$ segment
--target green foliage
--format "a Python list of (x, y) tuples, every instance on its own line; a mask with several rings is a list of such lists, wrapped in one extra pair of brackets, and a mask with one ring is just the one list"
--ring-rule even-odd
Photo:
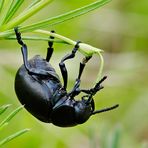
[[(40, 1), (32, 1), (34, 2), (30, 4), (27, 9), (25, 9), (16, 17), (14, 17), (11, 21), (10, 18), (11, 19), (19, 7), (24, 2), (22, 1), (18, 2), (20, 3), (13, 1), (8, 3), (8, 1), (6, 1), (3, 3), (2, 4), (2, 9), (5, 13), (5, 15), (4, 16), (2, 11), (0, 14), (3, 16), (0, 20), (0, 32), (1, 30), (0, 36), (1, 38), (5, 37), (9, 37), (10, 35), (14, 34), (13, 28), (17, 26), (20, 26), (20, 31), (23, 32), (32, 31), (38, 29), (40, 29), (46, 26), (49, 26), (61, 23), (79, 16), (85, 14), (102, 6), (110, 1), (111, 0), (99, 0), (95, 2), (85, 6), (63, 14), (49, 18), (46, 19), (33, 24), (30, 24), (26, 26), (21, 26), (22, 23), (27, 20), (33, 15), (35, 14), (43, 8), (49, 3), (53, 1), (54, 0), (44, 0)], [(10, 20), (9, 23), (8, 20)]]
[(8, 104), (9, 105), (4, 105), (0, 107), (0, 115), (5, 112), (10, 105)]
[[(19, 107), (13, 111), (6, 117), (0, 122), (0, 131), (2, 131), (2, 129), (7, 127), (9, 123), (16, 115), (19, 111), (23, 109), (23, 106), (21, 106)], [(7, 143), (13, 139), (14, 139), (19, 136), (20, 136), (30, 130), (28, 129), (24, 129), (19, 131), (15, 133), (13, 133), (13, 134), (8, 136), (1, 140), (0, 141), (0, 146), (1, 146)], [(0, 107), (0, 115), (1, 115), (11, 106), (9, 105), (4, 105)]]
[(1, 146), (16, 138), (29, 131), (29, 129), (24, 129), (22, 130), (21, 130), (7, 137), (0, 141), (0, 146)]

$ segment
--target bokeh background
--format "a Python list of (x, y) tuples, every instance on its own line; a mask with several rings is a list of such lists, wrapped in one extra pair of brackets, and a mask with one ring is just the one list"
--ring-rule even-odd
[[(104, 55), (105, 63), (103, 74), (108, 76), (108, 78), (104, 83), (105, 88), (94, 97), (96, 104), (96, 108), (99, 109), (117, 104), (121, 104), (119, 108), (115, 110), (97, 115), (89, 119), (85, 124), (70, 128), (62, 128), (56, 127), (51, 124), (42, 123), (36, 119), (24, 109), (13, 119), (8, 127), (3, 130), (0, 134), (1, 139), (8, 135), (26, 127), (32, 130), (3, 146), (7, 148), (58, 148), (110, 148), (114, 138), (118, 138), (118, 148), (148, 148), (148, 84), (148, 70), (147, 66), (148, 60), (148, 0), (133, 0), (135, 1), (127, 0), (122, 1), (118, 0), (113, 0), (113, 1), (101, 8), (85, 15), (52, 27), (44, 28), (47, 30), (54, 30), (58, 33), (68, 37), (74, 40), (79, 40), (104, 50), (103, 57)], [(0, 105), (7, 104), (12, 104), (10, 112), (17, 107), (20, 106), (14, 91), (14, 80), (16, 71), (22, 63), (22, 56), (20, 51), (20, 47), (15, 40), (11, 41), (6, 41), (0, 40)], [(79, 7), (94, 1), (94, 0), (77, 1), (73, 0), (69, 1), (64, 0), (60, 1), (55, 1), (29, 20), (28, 19), (27, 23), (59, 14)], [(94, 56), (87, 65), (82, 78), (82, 83), (81, 87), (86, 88), (92, 87), (95, 79), (96, 79), (99, 63), (98, 57)], [(68, 68), (69, 76), (68, 91), (72, 88), (76, 77), (78, 73), (79, 63), (83, 56), (79, 52), (75, 59), (65, 63)], [(58, 65), (59, 61), (65, 54), (70, 52), (73, 47), (68, 45), (59, 44), (55, 44), (55, 51), (51, 60), (52, 65), (56, 68), (57, 73), (61, 76)], [(29, 57), (38, 54), (45, 56), (47, 46), (47, 42), (43, 41), (26, 41), (29, 51)], [(26, 5), (30, 2), (26, 1)]]

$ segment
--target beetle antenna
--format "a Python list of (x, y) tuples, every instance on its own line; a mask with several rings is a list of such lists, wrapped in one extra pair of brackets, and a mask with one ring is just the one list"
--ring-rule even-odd
[(118, 105), (120, 104), (117, 104), (111, 107), (106, 108), (99, 110), (97, 110), (91, 113), (93, 114), (90, 115), (93, 115), (104, 112), (112, 110), (120, 106)]

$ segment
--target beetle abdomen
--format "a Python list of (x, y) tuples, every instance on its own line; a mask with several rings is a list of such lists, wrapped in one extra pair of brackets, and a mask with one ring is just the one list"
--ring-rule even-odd
[[(33, 59), (29, 60), (29, 65), (33, 68), (40, 70), (45, 70), (51, 72), (51, 76), (40, 79), (40, 76), (32, 75), (28, 74), (28, 72), (24, 66), (24, 65), (21, 66), (18, 71), (16, 75), (15, 82), (15, 89), (17, 96), (20, 101), (31, 114), (40, 120), (44, 122), (51, 122), (50, 120), (50, 116), (52, 108), (51, 99), (54, 91), (61, 87), (61, 83), (59, 82), (59, 78), (57, 81), (58, 76), (55, 71), (51, 66), (50, 64), (49, 64), (43, 59), (39, 56), (35, 56)], [(55, 78), (54, 76), (55, 74)]]

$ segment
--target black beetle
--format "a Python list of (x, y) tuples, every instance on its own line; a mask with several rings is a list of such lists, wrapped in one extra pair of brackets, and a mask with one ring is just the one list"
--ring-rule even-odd
[[(57, 126), (64, 127), (69, 127), (84, 123), (88, 120), (90, 116), (95, 114), (111, 110), (119, 106), (117, 105), (107, 108), (100, 110), (95, 110), (95, 106), (94, 102), (93, 97), (99, 90), (103, 88), (100, 84), (107, 78), (103, 77), (93, 88), (86, 90), (79, 88), (80, 84), (80, 78), (86, 63), (92, 57), (85, 57), (80, 64), (79, 73), (74, 86), (72, 90), (69, 92), (66, 91), (67, 85), (68, 74), (65, 66), (64, 61), (75, 57), (75, 53), (78, 51), (80, 41), (77, 42), (71, 53), (67, 55), (63, 58), (59, 64), (63, 79), (64, 82), (63, 87), (56, 72), (54, 68), (50, 65), (49, 61), (53, 52), (53, 41), (54, 37), (50, 36), (50, 40), (48, 43), (49, 47), (47, 49), (47, 55), (45, 60), (41, 56), (37, 55), (28, 61), (27, 56), (27, 48), (26, 44), (22, 41), (21, 37), (21, 33), (19, 32), (17, 26), (15, 29), (16, 37), (18, 42), (21, 46), (22, 56), (23, 54), (23, 60), (24, 64), (20, 67), (16, 75), (15, 82), (15, 89), (17, 96), (19, 100), (31, 114), (41, 121), (43, 122), (52, 123)], [(80, 92), (86, 93), (88, 95), (83, 96), (81, 100), (75, 100), (74, 97), (81, 93)]]

